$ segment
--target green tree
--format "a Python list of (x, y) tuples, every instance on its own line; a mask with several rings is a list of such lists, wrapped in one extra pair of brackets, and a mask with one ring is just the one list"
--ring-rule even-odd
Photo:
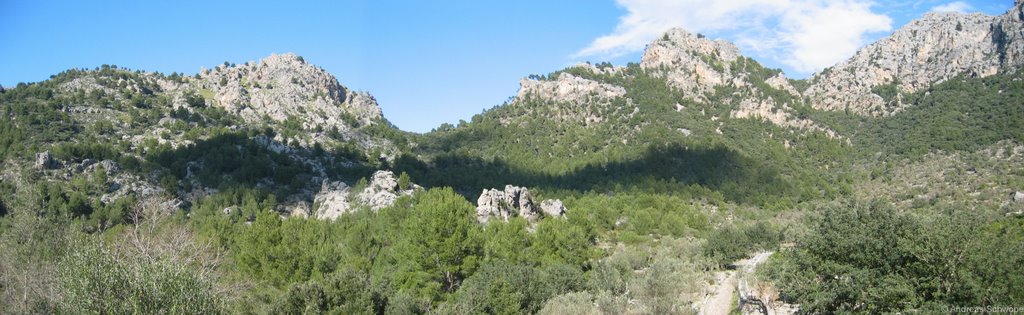
[(479, 227), (474, 218), (474, 207), (450, 188), (435, 188), (419, 195), (396, 248), (400, 262), (399, 273), (395, 276), (400, 289), (419, 291), (422, 298), (437, 298), (440, 292), (454, 292), (463, 279), (469, 275), (476, 267), (480, 247), (475, 236)]

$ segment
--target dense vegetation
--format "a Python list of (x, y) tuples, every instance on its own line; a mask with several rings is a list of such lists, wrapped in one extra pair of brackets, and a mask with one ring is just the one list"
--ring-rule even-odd
[[(1024, 295), (1020, 268), (1024, 254), (1024, 219), (1007, 214), (1023, 206), (1005, 202), (1007, 191), (1024, 190), (1024, 170), (1010, 152), (1024, 143), (1020, 72), (981, 78), (957, 78), (912, 95), (885, 88), (878, 91), (909, 106), (891, 117), (870, 118), (813, 110), (798, 98), (763, 83), (778, 72), (743, 57), (730, 66), (746, 71), (759, 92), (792, 105), (795, 114), (817, 121), (846, 137), (836, 140), (821, 132), (783, 128), (761, 120), (731, 118), (729, 114), (751, 90), (724, 85), (699, 104), (634, 63), (611, 75), (573, 67), (562, 71), (626, 87), (627, 97), (585, 104), (569, 104), (534, 98), (497, 106), (457, 126), (446, 125), (424, 135), (409, 135), (384, 122), (358, 130), (393, 144), (403, 153), (390, 161), (333, 131), (306, 131), (296, 119), (253, 125), (213, 104), (202, 89), (171, 97), (160, 89), (162, 80), (188, 84), (190, 77), (135, 72), (113, 67), (67, 71), (41, 83), (25, 84), (0, 93), (0, 154), (5, 170), (0, 177), (0, 313), (502, 313), (686, 313), (705, 295), (705, 285), (733, 262), (761, 249), (779, 251), (760, 275), (782, 292), (781, 298), (811, 313), (937, 311), (953, 306), (1020, 305)], [(415, 183), (427, 188), (376, 211), (362, 206), (331, 221), (285, 215), (286, 205), (315, 193), (322, 182), (343, 181), (362, 187), (374, 169), (394, 169), (403, 188)], [(525, 186), (541, 197), (561, 199), (569, 210), (565, 217), (547, 217), (534, 224), (521, 218), (478, 224), (473, 203), (480, 190), (508, 184)], [(143, 197), (113, 193), (127, 182), (153, 183), (156, 192)], [(63, 167), (48, 170), (34, 167), (35, 154), (46, 151)], [(104, 87), (88, 94), (65, 87), (78, 79)], [(305, 146), (311, 132), (321, 132), (329, 141)], [(934, 169), (942, 175), (922, 180), (912, 175)], [(954, 186), (941, 189), (926, 185), (930, 181)], [(603, 117), (596, 124), (578, 113)]]

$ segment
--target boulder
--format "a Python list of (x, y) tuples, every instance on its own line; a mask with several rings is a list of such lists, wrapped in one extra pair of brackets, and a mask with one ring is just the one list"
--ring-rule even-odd
[(564, 206), (562, 201), (558, 199), (553, 200), (549, 199), (542, 201), (540, 207), (542, 212), (547, 216), (557, 217), (564, 216), (566, 209)]
[(59, 167), (59, 163), (53, 158), (52, 154), (48, 151), (44, 151), (36, 154), (35, 167), (39, 169), (53, 169)]
[(1024, 192), (1018, 191), (1015, 192), (1011, 194), (1011, 199), (1015, 202), (1024, 202)]
[(393, 172), (381, 170), (374, 173), (366, 188), (358, 194), (357, 198), (360, 203), (369, 207), (373, 210), (377, 210), (391, 206), (400, 196), (409, 195), (423, 188), (413, 183), (410, 188), (405, 190), (401, 190), (396, 177)]
[(329, 182), (325, 180), (321, 186), (321, 190), (314, 196), (314, 214), (317, 219), (327, 219), (332, 220), (343, 214), (348, 212), (350, 208), (349, 193), (349, 188), (344, 182)]
[(479, 222), (485, 223), (492, 219), (498, 219), (506, 222), (513, 217), (522, 217), (532, 223), (537, 221), (546, 216), (561, 216), (565, 214), (565, 209), (560, 200), (546, 200), (538, 204), (527, 188), (510, 185), (506, 185), (504, 190), (488, 189), (483, 190), (477, 202), (477, 218)]

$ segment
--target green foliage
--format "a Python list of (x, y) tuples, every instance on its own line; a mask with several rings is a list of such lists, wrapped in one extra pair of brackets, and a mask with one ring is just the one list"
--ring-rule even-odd
[(757, 222), (757, 223), (739, 228), (732, 226), (727, 226), (721, 227), (713, 231), (708, 237), (704, 249), (704, 255), (710, 257), (722, 266), (744, 257), (748, 254), (755, 251), (773, 250), (777, 247), (783, 236), (769, 225), (763, 222)]
[(265, 281), (274, 286), (283, 287), (289, 283), (302, 282), (312, 278), (318, 278), (335, 270), (337, 262), (332, 258), (338, 256), (339, 248), (332, 246), (332, 234), (328, 222), (298, 218), (293, 218), (282, 221), (277, 213), (264, 211), (258, 214), (252, 225), (242, 229), (235, 242), (238, 269), (258, 280)]
[(399, 177), (398, 180), (398, 186), (400, 190), (406, 190), (411, 189), (411, 180), (408, 174), (409, 173), (402, 172)]
[[(951, 151), (956, 150), (973, 151), (1002, 140), (1013, 140), (1024, 143), (1024, 118), (1020, 114), (1024, 109), (1024, 103), (1019, 101), (1024, 95), (1024, 75), (1020, 70), (981, 78), (956, 77), (933, 86), (929, 90), (902, 96), (902, 102), (909, 107), (893, 116), (859, 122), (842, 123), (858, 129), (855, 139), (865, 155), (880, 152), (886, 157), (897, 158), (919, 156), (936, 150)], [(889, 102), (894, 102), (895, 85), (884, 85), (875, 90)]]
[(60, 262), (58, 279), (63, 290), (61, 308), (64, 312), (98, 314), (166, 313), (171, 314), (216, 314), (223, 313), (222, 302), (217, 294), (214, 294), (210, 283), (203, 280), (198, 273), (186, 266), (162, 259), (150, 260), (139, 257), (118, 257), (105, 245), (92, 242), (88, 242), (80, 245)]
[(465, 199), (449, 188), (430, 189), (417, 197), (413, 212), (409, 214), (403, 235), (396, 245), (396, 258), (401, 261), (396, 278), (398, 288), (404, 290), (418, 290), (420, 297), (437, 299), (436, 292), (454, 292), (458, 287), (459, 283), (475, 270), (478, 259), (479, 245), (478, 240), (473, 237), (479, 227), (474, 218), (476, 210)]
[[(536, 269), (527, 266), (510, 264), (502, 262), (495, 262), (481, 267), (479, 271), (467, 280), (455, 298), (454, 312), (460, 313), (513, 314), (535, 313), (542, 307), (544, 302), (554, 293), (553, 288), (546, 281), (543, 273)], [(575, 276), (582, 280), (582, 274), (578, 272)]]
[(812, 312), (890, 312), (948, 308), (952, 306), (979, 306), (1016, 305), (1021, 303), (1024, 293), (1020, 288), (1024, 279), (1009, 270), (1020, 261), (1024, 248), (1021, 244), (1021, 218), (1009, 217), (987, 224), (976, 215), (954, 211), (938, 211), (919, 216), (898, 212), (881, 201), (869, 205), (855, 204), (827, 208), (820, 219), (815, 220), (813, 232), (801, 239), (797, 249), (786, 252), (766, 266), (770, 274), (803, 309)]
[(368, 275), (346, 268), (334, 272), (328, 275), (322, 280), (314, 280), (294, 285), (276, 302), (270, 312), (276, 314), (321, 314), (325, 313), (334, 314), (382, 314), (383, 298), (377, 292), (373, 292), (372, 284), (368, 282)]

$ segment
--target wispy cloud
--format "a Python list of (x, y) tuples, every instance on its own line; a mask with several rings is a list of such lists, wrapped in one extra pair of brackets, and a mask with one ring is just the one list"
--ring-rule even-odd
[(951, 12), (966, 13), (974, 10), (973, 6), (965, 2), (961, 1), (956, 1), (931, 8), (930, 12)]
[(743, 48), (752, 50), (758, 55), (774, 59), (800, 72), (809, 73), (831, 65), (848, 57), (866, 42), (867, 34), (891, 30), (891, 19), (887, 16), (871, 11), (872, 2), (865, 0), (761, 0), (739, 1), (705, 0), (617, 0), (627, 12), (620, 20), (614, 31), (596, 39), (588, 46), (574, 54), (573, 58), (592, 57), (611, 58), (642, 50), (650, 42), (671, 27), (681, 27), (692, 32), (700, 32), (733, 40)]

